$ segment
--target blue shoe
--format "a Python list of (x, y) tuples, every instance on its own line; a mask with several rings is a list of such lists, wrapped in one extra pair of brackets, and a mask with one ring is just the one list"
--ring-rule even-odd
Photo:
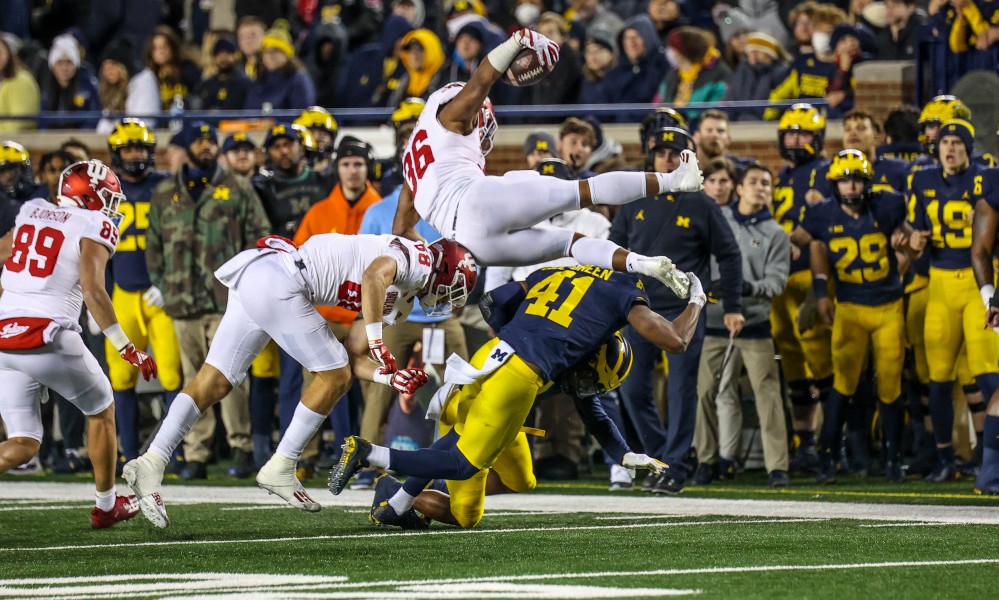
[(376, 477), (378, 473), (376, 470), (361, 470), (356, 476), (350, 485), (350, 489), (355, 490), (369, 490), (374, 489), (375, 485)]
[(698, 467), (693, 478), (694, 483), (701, 485), (706, 485), (711, 483), (714, 479), (717, 466), (713, 464), (701, 463)]
[(371, 451), (371, 443), (358, 436), (349, 436), (342, 445), (343, 452), (337, 464), (331, 469), (328, 481), (329, 490), (335, 495), (339, 495), (353, 476), (363, 468), (369, 466), (366, 460)]
[(735, 461), (721, 458), (718, 464), (717, 472), (719, 480), (730, 481), (735, 479), (737, 472), (737, 465)]
[(774, 470), (769, 473), (768, 484), (771, 487), (790, 487), (791, 482), (787, 472), (782, 470)]
[(409, 530), (424, 530), (429, 528), (431, 519), (421, 515), (411, 508), (400, 515), (395, 510), (388, 502), (403, 485), (394, 477), (386, 474), (378, 478), (375, 484), (375, 493), (369, 518), (375, 525), (382, 527), (396, 527)]
[(924, 481), (932, 483), (941, 483), (953, 479), (957, 474), (957, 469), (954, 461), (939, 461), (931, 473), (924, 478)]
[(827, 485), (835, 484), (837, 481), (837, 474), (835, 461), (831, 459), (824, 459), (820, 462), (816, 476), (816, 482), (820, 484)]

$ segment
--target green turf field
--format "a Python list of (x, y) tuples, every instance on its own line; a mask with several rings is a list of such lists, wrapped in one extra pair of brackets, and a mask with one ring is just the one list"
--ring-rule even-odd
[(323, 483), (317, 478), (307, 487), (325, 507), (319, 514), (304, 514), (278, 504), (253, 485), (216, 487), (226, 479), (216, 477), (200, 486), (167, 485), (164, 490), (172, 525), (164, 530), (153, 528), (141, 515), (110, 530), (90, 531), (88, 514), (92, 489), (84, 478), (0, 478), (0, 597), (102, 598), (106, 597), (335, 598), (606, 598), (696, 595), (708, 598), (841, 598), (859, 593), (884, 598), (985, 598), (993, 595), (999, 566), (999, 500), (972, 496), (967, 481), (934, 486), (917, 482), (892, 487), (876, 479), (848, 480), (836, 486), (818, 487), (802, 477), (789, 491), (776, 493), (761, 486), (762, 476), (744, 475), (736, 482), (691, 488), (679, 498), (657, 498), (638, 492), (608, 493), (602, 478), (542, 487), (531, 494), (490, 498), (485, 518), (476, 530), (464, 531), (436, 523), (427, 533), (376, 529), (366, 519), (371, 492), (346, 492), (339, 498), (317, 488)]

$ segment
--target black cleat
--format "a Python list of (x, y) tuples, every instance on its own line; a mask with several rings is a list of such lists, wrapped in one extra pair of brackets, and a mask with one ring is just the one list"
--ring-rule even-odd
[(377, 479), (375, 486), (375, 493), (369, 518), (371, 522), (380, 527), (396, 527), (409, 530), (424, 530), (429, 528), (431, 519), (421, 515), (411, 508), (400, 515), (395, 510), (388, 502), (403, 485), (391, 475), (383, 475)]
[(885, 477), (889, 483), (902, 483), (906, 482), (906, 477), (900, 462), (896, 461), (887, 461), (885, 465)]
[(734, 460), (730, 460), (723, 458), (719, 460), (717, 472), (719, 480), (728, 481), (733, 481), (736, 477), (738, 466)]
[(706, 485), (711, 483), (714, 479), (717, 466), (713, 464), (701, 463), (698, 467), (693, 478), (694, 483), (701, 485)]
[(932, 483), (941, 483), (955, 478), (957, 474), (957, 469), (954, 461), (947, 461), (943, 462), (938, 462), (936, 466), (931, 473), (924, 478), (924, 481)]
[(800, 446), (794, 450), (790, 466), (790, 472), (810, 474), (818, 472), (820, 461), (815, 446)]
[(660, 478), (656, 485), (652, 488), (651, 493), (658, 495), (678, 495), (684, 491), (684, 481), (668, 473), (664, 473)]
[(820, 463), (816, 476), (816, 482), (825, 485), (829, 485), (837, 483), (837, 479), (836, 466), (834, 461), (830, 460), (827, 461), (823, 460)]
[(774, 470), (769, 473), (768, 482), (768, 486), (773, 487), (778, 487), (783, 488), (790, 487), (791, 481), (787, 472), (783, 470)]
[(367, 458), (372, 448), (371, 443), (358, 436), (349, 436), (342, 446), (343, 452), (337, 464), (331, 469), (328, 482), (329, 490), (335, 495), (339, 495), (352, 477), (361, 469), (368, 466)]

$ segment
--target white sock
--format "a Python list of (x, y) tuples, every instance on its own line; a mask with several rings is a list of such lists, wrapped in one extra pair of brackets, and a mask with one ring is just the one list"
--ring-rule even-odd
[(294, 414), (293, 418), (279, 444), (276, 453), (287, 458), (297, 461), (308, 443), (319, 429), (327, 416), (311, 410), (299, 401)]
[(638, 261), (644, 259), (649, 258), (644, 255), (632, 252), (630, 252), (626, 258), (626, 268), (628, 273), (634, 273), (645, 274), (638, 268)]
[(165, 461), (169, 461), (174, 451), (182, 441), (184, 436), (201, 416), (201, 412), (190, 395), (183, 393), (179, 393), (171, 404), (170, 408), (149, 448)]
[(416, 497), (409, 495), (402, 487), (388, 500), (388, 504), (394, 509), (396, 513), (400, 515), (411, 509)]
[(382, 446), (372, 444), (372, 448), (367, 460), (371, 467), (389, 468), (390, 458), (390, 453), (389, 448)]
[(570, 251), (571, 257), (582, 265), (592, 264), (603, 269), (613, 270), (613, 258), (615, 253), (620, 247), (616, 244), (607, 240), (587, 237), (582, 237), (573, 243)]
[(116, 501), (116, 486), (111, 486), (113, 487), (106, 491), (97, 491), (95, 504), (98, 509), (106, 512), (112, 510)]
[(610, 172), (595, 176), (586, 180), (589, 185), (592, 204), (613, 205), (621, 205), (629, 203), (647, 196), (646, 185), (646, 173), (630, 172)]

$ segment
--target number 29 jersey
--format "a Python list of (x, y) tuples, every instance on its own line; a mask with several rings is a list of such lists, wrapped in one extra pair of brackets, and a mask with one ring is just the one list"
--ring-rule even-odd
[(41, 199), (34, 199), (23, 204), (16, 218), (11, 257), (5, 262), (0, 282), (4, 291), (0, 297), (0, 317), (32, 316), (52, 319), (67, 327), (75, 326), (81, 313), (83, 298), (79, 274), (82, 239), (90, 239), (106, 247), (113, 255), (118, 239), (118, 229), (109, 218), (100, 212), (77, 208), (57, 206)]
[(499, 337), (513, 348), (521, 359), (538, 367), (546, 380), (552, 380), (566, 369), (592, 353), (610, 336), (627, 324), (628, 314), (636, 303), (649, 304), (648, 297), (637, 276), (602, 269), (589, 265), (576, 267), (551, 267), (538, 270), (527, 277), (527, 295), (508, 324), (501, 329)]
[(472, 182), (484, 177), (485, 158), (481, 150), (478, 127), (465, 136), (445, 129), (438, 119), (438, 113), (442, 106), (454, 98), (461, 89), (462, 85), (448, 85), (430, 95), (410, 137), (403, 155), (403, 172), (406, 182), (413, 193), (415, 207), (421, 217), (431, 224), (446, 237), (453, 235), (455, 216), (460, 199)]

